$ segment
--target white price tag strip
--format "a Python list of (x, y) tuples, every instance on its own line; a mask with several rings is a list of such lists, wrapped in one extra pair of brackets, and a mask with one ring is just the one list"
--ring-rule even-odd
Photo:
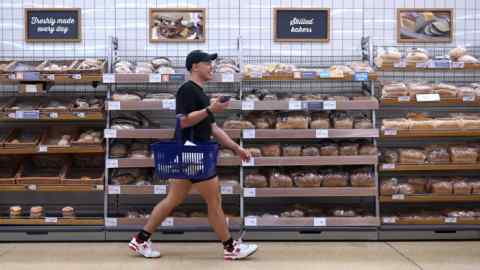
[(113, 129), (105, 129), (104, 132), (104, 137), (107, 138), (116, 138), (117, 136), (117, 130)]
[(444, 222), (447, 223), (457, 223), (457, 218), (455, 217), (448, 217), (446, 218), (445, 218)]
[(255, 162), (253, 157), (251, 157), (250, 160), (246, 161), (243, 161), (242, 159), (242, 166), (247, 167), (255, 166)]
[(121, 103), (118, 101), (108, 101), (108, 109), (112, 111), (115, 110), (121, 110)]
[(58, 223), (58, 218), (56, 217), (45, 217), (44, 221), (46, 222), (44, 223)]
[(38, 152), (43, 153), (48, 152), (48, 146), (46, 145), (39, 145), (38, 148)]
[(103, 83), (115, 83), (115, 74), (110, 73), (107, 73), (103, 74)]
[(162, 82), (162, 75), (157, 73), (151, 73), (153, 74), (149, 74), (149, 82), (152, 83), (158, 83)]
[(32, 191), (36, 191), (37, 189), (37, 185), (33, 184), (29, 184), (27, 187), (28, 190)]
[(174, 218), (171, 217), (167, 217), (161, 224), (161, 226), (166, 227), (173, 227), (174, 225)]
[(221, 194), (228, 195), (234, 194), (233, 193), (233, 186), (221, 186)]
[(257, 217), (247, 217), (244, 219), (245, 225), (246, 226), (257, 226)]
[(324, 101), (323, 104), (323, 109), (326, 110), (336, 110), (337, 106), (336, 101)]
[(384, 135), (389, 136), (395, 136), (399, 133), (398, 132), (396, 129), (386, 128), (388, 129), (384, 129)]
[(244, 197), (256, 197), (256, 188), (244, 188)]
[(107, 159), (106, 162), (106, 167), (109, 168), (118, 168), (118, 160), (116, 159)]
[(474, 102), (476, 98), (474, 97), (476, 96), (463, 96), (462, 99), (463, 102)]
[(108, 188), (108, 193), (111, 194), (121, 194), (121, 186), (117, 185), (109, 185)]
[(235, 80), (235, 78), (234, 73), (226, 72), (228, 73), (222, 73), (221, 77), (221, 81), (224, 82), (234, 82)]
[(288, 109), (291, 110), (300, 110), (304, 109), (302, 107), (302, 102), (300, 101), (289, 101)]
[(240, 104), (242, 104), (242, 110), (246, 111), (250, 110), (254, 110), (255, 105), (254, 101), (244, 101)]
[(170, 110), (175, 110), (176, 108), (176, 100), (174, 99), (165, 99), (167, 100), (162, 100), (162, 105), (163, 109)]
[(396, 223), (396, 217), (384, 217), (383, 219), (383, 223), (388, 224), (392, 224)]
[(417, 94), (416, 97), (417, 102), (436, 102), (440, 101), (440, 95), (438, 94)]
[(316, 129), (315, 132), (315, 137), (318, 138), (329, 138), (329, 130), (327, 129)]
[(314, 226), (317, 227), (322, 227), (327, 226), (327, 219), (323, 217), (314, 217)]
[(386, 163), (388, 164), (382, 164), (382, 169), (386, 170), (390, 170), (395, 169), (395, 164), (391, 163)]
[(26, 86), (25, 84), (25, 89), (26, 93), (35, 93), (39, 92), (37, 90), (37, 86), (34, 84), (27, 84)]
[(410, 102), (411, 99), (410, 96), (402, 96), (398, 97), (398, 102)]
[(392, 194), (392, 199), (395, 200), (405, 200), (405, 195), (403, 194), (394, 194), (393, 196)]
[(105, 222), (105, 226), (108, 227), (116, 227), (118, 226), (118, 222), (117, 218), (106, 218)]
[(167, 186), (165, 185), (154, 185), (154, 194), (166, 194), (167, 192)]
[(256, 134), (255, 129), (245, 129), (241, 132), (244, 134), (242, 134), (244, 139), (254, 139)]
[(104, 189), (104, 185), (97, 185), (96, 184), (95, 189), (99, 191), (103, 191)]

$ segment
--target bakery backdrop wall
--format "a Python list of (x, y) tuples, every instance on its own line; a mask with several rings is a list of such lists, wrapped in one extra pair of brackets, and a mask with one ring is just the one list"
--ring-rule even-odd
[[(81, 57), (94, 56), (99, 57), (108, 55), (111, 35), (119, 38), (120, 55), (141, 56), (156, 56), (160, 55), (183, 56), (189, 51), (196, 48), (219, 52), (225, 55), (236, 55), (239, 36), (241, 38), (242, 52), (245, 56), (283, 56), (360, 55), (360, 40), (361, 36), (371, 36), (376, 43), (389, 45), (396, 43), (396, 8), (452, 8), (454, 12), (454, 40), (452, 45), (478, 45), (480, 40), (480, 1), (472, 0), (390, 0), (386, 1), (370, 0), (289, 0), (285, 1), (229, 0), (116, 0), (97, 1), (91, 0), (2, 0), (0, 4), (0, 54), (1, 58), (22, 57), (39, 57), (68, 56)], [(167, 44), (149, 43), (148, 36), (148, 12), (150, 7), (202, 7), (207, 9), (207, 41), (203, 43), (171, 43)], [(330, 42), (326, 43), (279, 43), (273, 42), (272, 31), (272, 7), (314, 7), (331, 8), (331, 25)], [(49, 7), (77, 7), (82, 9), (82, 41), (78, 43), (24, 43), (24, 9), (28, 7), (44, 8)]]

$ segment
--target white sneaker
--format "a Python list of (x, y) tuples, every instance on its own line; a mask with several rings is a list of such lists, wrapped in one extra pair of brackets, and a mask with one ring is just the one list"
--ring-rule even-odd
[(244, 244), (240, 239), (235, 241), (234, 242), (234, 247), (233, 251), (230, 252), (225, 249), (224, 250), (224, 259), (227, 260), (237, 260), (244, 259), (248, 257), (256, 252), (258, 248), (258, 246), (254, 244)]
[(138, 254), (141, 255), (146, 258), (157, 258), (161, 256), (160, 252), (153, 249), (152, 246), (152, 242), (149, 240), (142, 243), (137, 242), (137, 241), (136, 237), (133, 237), (129, 244), (129, 248)]

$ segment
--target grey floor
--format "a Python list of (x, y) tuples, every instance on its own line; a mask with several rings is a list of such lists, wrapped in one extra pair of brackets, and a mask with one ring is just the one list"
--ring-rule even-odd
[(456, 242), (259, 242), (260, 250), (250, 259), (246, 261), (222, 261), (222, 251), (217, 243), (154, 243), (161, 251), (163, 256), (159, 259), (145, 259), (132, 255), (124, 243), (0, 243), (0, 270), (35, 269), (101, 270), (146, 269), (171, 269), (175, 270), (186, 269), (249, 269), (303, 270), (312, 269), (331, 269), (360, 270), (391, 269), (408, 270), (412, 269), (445, 270), (455, 270), (480, 269), (480, 242)]

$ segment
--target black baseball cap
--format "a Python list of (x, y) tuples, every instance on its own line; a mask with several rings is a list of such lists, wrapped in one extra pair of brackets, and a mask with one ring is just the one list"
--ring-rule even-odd
[(197, 63), (204, 62), (208, 62), (217, 59), (218, 55), (217, 53), (211, 54), (209, 54), (203, 51), (199, 50), (194, 50), (189, 53), (186, 58), (186, 64), (185, 64), (188, 71), (191, 71), (192, 66)]

